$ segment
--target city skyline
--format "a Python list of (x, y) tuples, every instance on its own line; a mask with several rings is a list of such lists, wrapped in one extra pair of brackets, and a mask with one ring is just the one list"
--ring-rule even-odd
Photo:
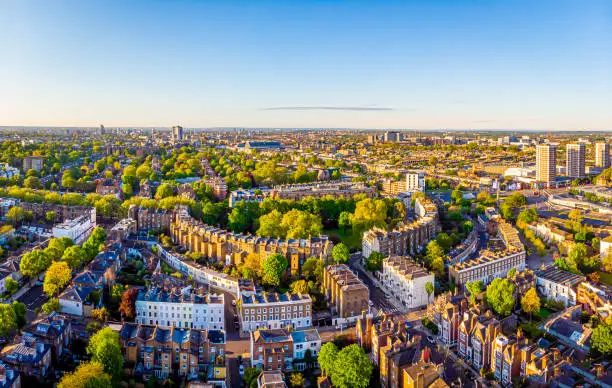
[(575, 130), (598, 131), (612, 129), (612, 74), (612, 42), (612, 4), (608, 2), (506, 2), (484, 3), (438, 1), (429, 4), (385, 2), (373, 5), (365, 3), (258, 3), (177, 2), (169, 3), (56, 2), (26, 1), (0, 4), (0, 41), (4, 47), (0, 70), (2, 126), (92, 127), (101, 122), (110, 127), (170, 127), (179, 123), (186, 128), (232, 127), (263, 128), (389, 128), (507, 130)]

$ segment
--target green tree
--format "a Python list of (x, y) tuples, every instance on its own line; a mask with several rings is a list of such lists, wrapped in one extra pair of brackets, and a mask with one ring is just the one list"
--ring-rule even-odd
[(47, 302), (42, 305), (42, 309), (45, 314), (50, 314), (53, 312), (60, 312), (61, 306), (59, 300), (56, 298), (50, 298)]
[(50, 297), (56, 296), (61, 289), (70, 281), (72, 277), (70, 268), (66, 262), (53, 262), (46, 272), (43, 287), (44, 292)]
[(174, 190), (173, 188), (170, 184), (164, 183), (157, 188), (155, 195), (155, 199), (161, 199), (173, 196), (174, 194)]
[(8, 295), (12, 295), (19, 290), (19, 283), (12, 278), (13, 277), (8, 277), (5, 282), (6, 292), (7, 290)]
[(291, 375), (290, 382), (290, 386), (293, 388), (300, 388), (305, 387), (305, 381), (306, 383), (304, 376), (300, 373), (292, 373)]
[(308, 282), (307, 284), (306, 280), (300, 279), (302, 280), (297, 280), (292, 283), (290, 287), (292, 293), (296, 293), (307, 294), (309, 291), (308, 286)]
[(530, 314), (530, 321), (533, 313), (539, 314), (540, 308), (540, 299), (535, 288), (531, 287), (525, 294), (521, 299), (521, 306), (524, 312)]
[(333, 376), (334, 372), (334, 364), (338, 356), (339, 350), (333, 342), (328, 342), (323, 344), (319, 353), (318, 360), (320, 367), (324, 374), (329, 377)]
[(431, 282), (427, 282), (425, 285), (425, 289), (428, 295), (428, 300), (430, 299), (432, 294), (434, 294), (435, 290), (434, 286)]
[(378, 271), (382, 270), (383, 264), (384, 255), (382, 253), (378, 252), (372, 252), (366, 260), (366, 269), (372, 272)]
[(245, 387), (249, 388), (254, 386), (257, 387), (257, 379), (261, 372), (259, 369), (255, 368), (247, 368), (244, 372), (244, 374), (243, 379), (245, 383)]
[(5, 336), (9, 334), (13, 330), (17, 329), (17, 319), (14, 308), (9, 304), (0, 304), (0, 335)]
[(310, 236), (319, 236), (321, 233), (323, 228), (321, 218), (320, 216), (309, 213), (309, 212), (293, 209), (282, 216), (281, 227), (285, 229), (287, 232), (285, 237), (288, 239), (307, 238)]
[(452, 246), (453, 245), (453, 241), (451, 237), (447, 234), (443, 232), (441, 232), (436, 236), (436, 240), (438, 244), (444, 251), (444, 252), (448, 252)]
[(306, 260), (302, 266), (302, 273), (305, 278), (309, 280), (314, 280), (316, 279), (315, 270), (316, 272), (317, 263), (321, 260), (314, 257), (311, 257)]
[(444, 261), (442, 257), (436, 257), (431, 263), (431, 271), (433, 271), (437, 277), (443, 277), (445, 270), (445, 266)]
[(24, 179), (23, 184), (24, 188), (34, 189), (38, 189), (42, 188), (42, 184), (40, 179), (37, 177), (32, 176)]
[(45, 215), (45, 219), (50, 223), (54, 223), (56, 218), (56, 214), (55, 211), (47, 211)]
[(333, 260), (337, 263), (344, 264), (348, 263), (350, 257), (350, 253), (348, 248), (345, 244), (341, 243), (340, 243), (336, 245), (335, 245), (332, 250), (332, 256)]
[(25, 216), (25, 212), (24, 209), (18, 206), (13, 206), (8, 210), (7, 215), (7, 221), (14, 226), (20, 224), (23, 220)]
[(274, 286), (279, 286), (281, 282), (283, 276), (288, 267), (288, 263), (285, 257), (281, 254), (277, 253), (269, 256), (264, 262), (263, 269), (263, 282), (269, 285)]
[(437, 241), (433, 240), (428, 243), (428, 244), (426, 248), (426, 252), (425, 259), (427, 263), (431, 263), (437, 258), (442, 258), (444, 255), (444, 250), (440, 246)]
[(338, 222), (338, 226), (341, 232), (345, 233), (347, 229), (351, 227), (351, 220), (352, 216), (351, 213), (350, 213), (346, 211), (342, 211), (339, 215)]
[(17, 328), (21, 329), (25, 326), (27, 322), (26, 318), (27, 308), (25, 304), (21, 302), (17, 301), (13, 301), (12, 305), (11, 305), (15, 313), (16, 323)]
[(124, 360), (122, 354), (119, 342), (119, 334), (108, 327), (106, 327), (96, 332), (90, 339), (86, 351), (92, 357), (92, 361), (97, 362), (103, 365), (104, 372), (109, 374), (112, 378), (113, 381), (118, 382), (121, 377)]
[(51, 263), (51, 259), (41, 250), (33, 250), (23, 255), (20, 264), (20, 270), (24, 276), (34, 277), (38, 275), (49, 267)]
[(352, 222), (353, 228), (359, 231), (367, 230), (375, 226), (381, 227), (385, 227), (386, 223), (385, 221), (387, 213), (387, 207), (385, 202), (381, 200), (367, 198), (357, 202), (354, 214), (352, 218)]
[(108, 388), (112, 387), (111, 379), (110, 375), (104, 372), (104, 366), (98, 362), (93, 361), (91, 362), (84, 362), (80, 363), (74, 372), (64, 374), (57, 387), (60, 388)]
[(495, 278), (486, 290), (486, 297), (488, 303), (496, 313), (503, 317), (510, 315), (515, 304), (514, 293), (514, 285), (508, 279), (502, 278)]
[(373, 368), (372, 363), (362, 348), (355, 344), (351, 344), (338, 352), (337, 358), (334, 363), (333, 372), (331, 379), (334, 387), (343, 388), (353, 388), (368, 387)]
[(287, 234), (287, 230), (281, 225), (283, 216), (278, 210), (274, 210), (260, 217), (259, 222), (260, 226), (257, 231), (257, 235), (268, 237), (280, 237), (284, 238)]
[(465, 285), (466, 290), (469, 292), (470, 296), (470, 300), (472, 304), (476, 304), (476, 296), (482, 292), (484, 288), (484, 284), (482, 280), (478, 280), (474, 281), (468, 282)]
[(509, 279), (514, 279), (516, 277), (518, 270), (517, 272), (516, 268), (511, 268), (508, 272), (506, 277)]
[(612, 325), (604, 323), (597, 326), (593, 331), (591, 338), (591, 342), (592, 348), (600, 352), (605, 356), (612, 356)]
[(86, 253), (79, 245), (75, 245), (67, 248), (64, 252), (61, 258), (62, 261), (67, 263), (71, 269), (75, 269), (81, 266), (86, 258)]
[(463, 194), (460, 190), (456, 189), (454, 190), (453, 190), (451, 194), (451, 198), (454, 204), (460, 203), (463, 198)]

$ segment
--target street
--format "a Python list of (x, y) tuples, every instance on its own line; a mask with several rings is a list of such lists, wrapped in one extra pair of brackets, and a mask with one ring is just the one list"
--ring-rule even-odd
[(35, 318), (36, 315), (34, 310), (41, 307), (45, 303), (48, 301), (47, 295), (43, 293), (42, 285), (35, 285), (18, 299), (18, 301), (24, 303), (27, 308), (27, 312), (26, 316), (28, 322), (32, 322)]

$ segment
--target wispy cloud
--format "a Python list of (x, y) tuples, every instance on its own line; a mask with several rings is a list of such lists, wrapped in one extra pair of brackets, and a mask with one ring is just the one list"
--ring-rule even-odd
[(344, 111), (391, 111), (395, 109), (388, 107), (364, 106), (280, 106), (278, 107), (271, 107), (260, 109), (265, 111), (286, 110), (321, 110)]

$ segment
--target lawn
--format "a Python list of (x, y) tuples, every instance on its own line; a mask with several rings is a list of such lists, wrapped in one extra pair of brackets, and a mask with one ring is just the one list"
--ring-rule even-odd
[(340, 241), (344, 243), (348, 247), (350, 251), (360, 250), (362, 246), (361, 237), (361, 233), (356, 233), (350, 230), (345, 233), (342, 232), (337, 229), (324, 229), (322, 234), (329, 236), (331, 240), (335, 242)]
[(608, 286), (612, 286), (612, 274), (600, 271), (598, 273), (600, 277), (600, 282)]

